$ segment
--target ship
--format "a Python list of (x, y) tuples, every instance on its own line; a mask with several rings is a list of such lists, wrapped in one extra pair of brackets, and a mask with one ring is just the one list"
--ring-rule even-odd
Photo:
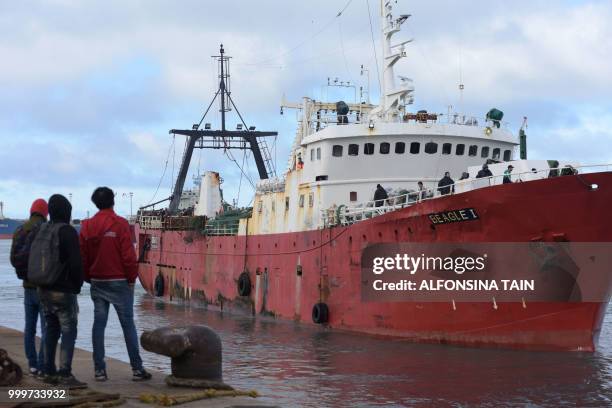
[[(503, 112), (492, 108), (483, 119), (452, 112), (411, 111), (415, 89), (411, 79), (394, 75), (394, 65), (405, 56), (410, 40), (394, 41), (411, 15), (396, 15), (392, 0), (380, 1), (382, 39), (381, 96), (377, 105), (363, 100), (325, 102), (306, 97), (294, 104), (282, 98), (281, 110), (296, 109), (301, 113), (286, 170), (278, 176), (265, 139), (278, 134), (249, 127), (236, 107), (229, 86), (229, 59), (222, 45), (217, 60), (219, 87), (215, 95), (220, 105), (221, 129), (215, 130), (205, 120), (215, 98), (200, 121), (188, 129), (172, 129), (169, 133), (187, 137), (182, 163), (167, 208), (153, 209), (165, 200), (140, 209), (135, 227), (139, 279), (147, 292), (163, 299), (201, 304), (212, 310), (248, 314), (260, 319), (275, 318), (337, 330), (430, 343), (529, 350), (595, 351), (612, 285), (606, 266), (596, 273), (583, 264), (576, 273), (562, 268), (565, 261), (548, 260), (540, 264), (539, 277), (544, 293), (509, 292), (498, 297), (476, 292), (461, 298), (442, 294), (431, 297), (374, 298), (363, 286), (372, 284), (370, 254), (413, 246), (434, 248), (437, 244), (458, 247), (480, 244), (494, 248), (511, 243), (529, 253), (537, 248), (572, 252), (576, 246), (601, 252), (584, 257), (592, 264), (607, 258), (605, 245), (612, 240), (612, 221), (604, 216), (612, 199), (612, 174), (608, 165), (589, 166), (557, 160), (527, 159), (526, 117), (516, 136), (503, 120)], [(260, 179), (256, 184), (252, 205), (242, 209), (223, 200), (222, 178), (217, 171), (204, 171), (194, 190), (183, 191), (193, 152), (198, 148), (251, 151)], [(241, 121), (235, 130), (228, 130), (225, 114), (234, 109)], [(440, 189), (439, 182), (447, 172), (455, 178), (452, 184)], [(506, 252), (509, 263), (523, 257)], [(378, 184), (386, 193), (375, 197)], [(479, 174), (488, 166), (490, 174)]]
[(23, 224), (23, 220), (12, 219), (4, 216), (3, 211), (4, 207), (4, 203), (0, 201), (0, 239), (12, 239), (14, 231), (21, 225)]

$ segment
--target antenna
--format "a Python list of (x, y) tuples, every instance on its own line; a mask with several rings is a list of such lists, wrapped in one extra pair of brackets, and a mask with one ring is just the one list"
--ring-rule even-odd
[(462, 69), (462, 56), (461, 47), (459, 50), (459, 84), (458, 86), (460, 99), (459, 104), (459, 108), (462, 114), (463, 112), (463, 99), (464, 87)]
[(370, 73), (368, 68), (365, 68), (363, 64), (362, 63), (361, 68), (360, 75), (363, 76), (365, 72), (366, 73), (367, 79), (367, 87), (364, 91), (362, 86), (361, 88), (360, 86), (360, 102), (364, 102), (363, 97), (364, 93), (367, 95), (367, 101), (366, 99), (367, 104), (370, 104)]
[(356, 87), (356, 86), (349, 81), (343, 81), (339, 80), (336, 76), (336, 78), (332, 80), (328, 77), (327, 82), (327, 87), (351, 88), (353, 88), (354, 94), (354, 103), (357, 103), (356, 92), (357, 92)]

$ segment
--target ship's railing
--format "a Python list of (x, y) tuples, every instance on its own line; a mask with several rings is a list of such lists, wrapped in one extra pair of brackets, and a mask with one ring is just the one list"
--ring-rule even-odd
[[(397, 122), (408, 123), (417, 123), (432, 124), (439, 123), (468, 126), (499, 127), (505, 129), (510, 128), (510, 123), (506, 121), (495, 121), (477, 116), (459, 113), (421, 113), (420, 112), (407, 114), (397, 117)], [(321, 130), (329, 126), (350, 124), (369, 123), (370, 117), (368, 112), (353, 111), (347, 115), (339, 115), (335, 113), (321, 113), (318, 117), (315, 113), (311, 116), (309, 121), (311, 133)]]
[(238, 234), (239, 224), (238, 222), (234, 222), (236, 223), (226, 224), (227, 223), (219, 224), (213, 223), (205, 225), (204, 229), (203, 231), (205, 235), (210, 236), (234, 236)]
[(318, 117), (315, 113), (311, 116), (309, 121), (310, 125), (310, 131), (315, 132), (323, 129), (329, 126), (338, 125), (356, 124), (366, 122), (368, 122), (367, 113), (356, 111), (352, 111), (352, 113), (345, 115), (339, 115), (335, 113), (321, 113)]
[(256, 192), (262, 194), (272, 192), (285, 192), (285, 179), (276, 177), (275, 178), (259, 180), (256, 185)]
[[(344, 226), (351, 225), (357, 222), (369, 219), (394, 211), (411, 206), (420, 202), (439, 198), (444, 195), (451, 195), (502, 184), (505, 176), (501, 174), (488, 177), (460, 180), (451, 185), (409, 192), (404, 194), (393, 196), (383, 200), (369, 201), (356, 206), (340, 205), (321, 210), (322, 227), (326, 228), (340, 225)], [(577, 175), (598, 172), (612, 171), (612, 164), (605, 164), (574, 166), (568, 166), (528, 171), (511, 174), (511, 182), (516, 183), (569, 175)], [(598, 189), (598, 185), (586, 185), (592, 189)], [(449, 192), (447, 194), (441, 194), (440, 190)]]
[(206, 217), (188, 216), (149, 215), (140, 215), (138, 218), (138, 223), (141, 229), (179, 230), (192, 230), (201, 229), (205, 226)]
[(162, 216), (139, 216), (138, 219), (138, 223), (141, 229), (162, 229), (164, 224)]

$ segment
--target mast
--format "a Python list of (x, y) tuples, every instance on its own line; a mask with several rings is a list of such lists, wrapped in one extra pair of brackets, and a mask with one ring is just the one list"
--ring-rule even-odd
[(387, 118), (396, 116), (403, 111), (404, 105), (413, 103), (413, 97), (414, 87), (410, 78), (400, 77), (401, 83), (398, 88), (395, 82), (394, 65), (402, 58), (406, 57), (405, 45), (413, 41), (410, 39), (396, 44), (392, 44), (392, 37), (397, 33), (401, 31), (401, 26), (411, 15), (407, 14), (401, 15), (394, 20), (393, 13), (393, 0), (381, 0), (381, 17), (383, 66), (382, 75), (382, 84), (379, 114)]
[[(274, 166), (265, 141), (258, 138), (269, 136), (276, 136), (278, 132), (260, 131), (255, 131), (255, 126), (248, 126), (234, 103), (229, 90), (229, 56), (226, 56), (222, 43), (220, 49), (220, 55), (212, 57), (219, 61), (219, 88), (208, 107), (199, 123), (194, 124), (191, 129), (171, 129), (168, 133), (183, 135), (189, 137), (183, 157), (180, 168), (170, 200), (169, 211), (172, 215), (177, 212), (193, 152), (195, 148), (208, 149), (230, 149), (251, 150), (261, 179), (266, 179), (275, 174)], [(201, 131), (200, 127), (218, 95), (220, 96), (221, 130), (212, 130), (209, 123), (205, 123), (205, 129)], [(226, 130), (226, 112), (230, 111), (233, 106), (241, 122), (234, 131)]]
[(225, 107), (226, 89), (224, 68), (226, 61), (229, 65), (229, 57), (224, 57), (224, 49), (221, 43), (219, 61), (220, 65), (220, 82), (219, 89), (221, 93), (220, 105), (221, 105), (220, 112), (221, 110), (221, 120), (222, 126), (221, 130), (224, 131), (226, 130), (225, 119), (225, 111), (226, 113)]

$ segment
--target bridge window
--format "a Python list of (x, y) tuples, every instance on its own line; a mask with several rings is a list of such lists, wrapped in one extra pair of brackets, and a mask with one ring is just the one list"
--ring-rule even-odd
[(357, 192), (355, 191), (351, 191), (350, 194), (350, 201), (352, 202), (356, 202), (357, 200)]
[(386, 142), (384, 142), (380, 144), (380, 154), (388, 154), (390, 151), (390, 144)]
[(364, 146), (364, 154), (369, 155), (375, 154), (374, 153), (374, 144), (372, 143), (365, 143)]
[(420, 143), (418, 142), (412, 142), (410, 145), (410, 153), (413, 154), (419, 154), (420, 150)]
[(425, 148), (424, 149), (425, 153), (431, 154), (435, 154), (437, 152), (438, 148), (438, 147), (437, 143), (433, 142), (429, 142), (425, 144)]
[(481, 152), (481, 158), (487, 158), (489, 155), (489, 147), (487, 146), (483, 146)]
[(309, 207), (313, 207), (314, 203), (314, 193), (309, 193), (309, 197), (308, 201), (309, 203)]
[(505, 150), (503, 160), (505, 161), (509, 161), (511, 160), (512, 152), (511, 150)]
[(359, 145), (357, 144), (349, 144), (348, 149), (348, 155), (351, 156), (357, 156), (359, 153)]
[(285, 197), (285, 210), (288, 211), (289, 209), (289, 207), (290, 197)]
[(403, 142), (399, 142), (395, 143), (395, 153), (397, 154), (401, 154), (405, 153), (405, 143)]
[(456, 147), (456, 155), (460, 156), (464, 155), (465, 151), (465, 144), (457, 144)]
[(332, 155), (335, 157), (341, 157), (343, 154), (343, 146), (341, 145), (333, 145), (332, 151)]
[(470, 145), (468, 153), (469, 156), (477, 156), (478, 148), (478, 146), (476, 145)]
[(450, 143), (444, 143), (442, 147), (442, 154), (445, 155), (450, 155), (452, 150), (452, 144)]
[(261, 213), (263, 209), (263, 203), (260, 199), (260, 201), (258, 201), (258, 206), (257, 206), (259, 214), (260, 213)]
[(305, 199), (304, 200), (304, 196), (303, 194), (299, 196), (299, 207), (302, 208), (304, 207), (304, 203)]
[(500, 155), (501, 153), (500, 148), (494, 148), (493, 150), (492, 157), (493, 159), (498, 160), (500, 159)]
[(321, 158), (321, 148), (319, 148), (321, 147), (317, 148), (317, 160), (320, 160)]
[(310, 152), (310, 160), (313, 161), (314, 161), (315, 150), (313, 149), (311, 149)]

